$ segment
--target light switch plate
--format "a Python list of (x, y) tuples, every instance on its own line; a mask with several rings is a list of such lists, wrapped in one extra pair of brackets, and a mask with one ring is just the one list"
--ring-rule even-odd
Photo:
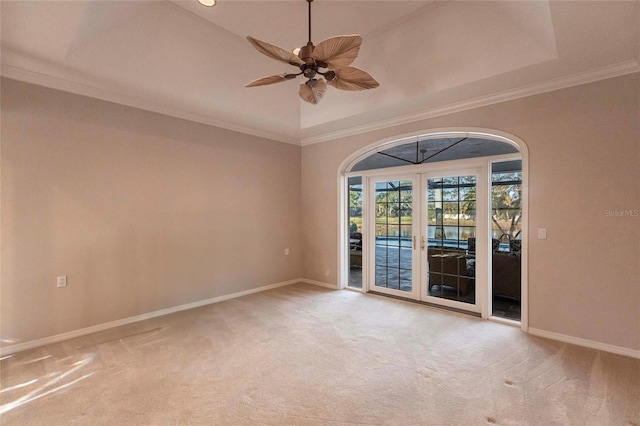
[(57, 279), (57, 287), (66, 287), (67, 285), (67, 276), (65, 275), (61, 276), (58, 276)]

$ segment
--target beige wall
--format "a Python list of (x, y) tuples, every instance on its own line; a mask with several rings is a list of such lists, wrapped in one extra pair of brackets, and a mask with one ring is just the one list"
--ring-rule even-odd
[[(298, 147), (9, 80), (2, 80), (1, 205), (2, 209), (0, 319), (3, 345), (27, 341), (174, 306), (302, 277), (329, 283), (337, 283), (337, 176), (340, 163), (359, 148), (399, 135), (447, 127), (494, 129), (516, 135), (528, 145), (530, 160), (530, 231), (535, 238), (537, 228), (548, 228), (548, 240), (531, 239), (529, 254), (529, 327), (633, 349), (640, 349), (640, 217), (610, 217), (605, 210), (640, 210), (640, 75), (636, 74), (314, 145)], [(68, 274), (69, 287), (57, 290), (54, 277)], [(291, 248), (291, 256), (282, 255), (285, 247)]]
[[(302, 209), (304, 270), (306, 278), (337, 284), (337, 172), (342, 161), (360, 148), (398, 135), (440, 128), (484, 128), (507, 132), (520, 138), (527, 144), (530, 158), (529, 229), (531, 236), (529, 251), (529, 327), (636, 350), (640, 349), (640, 217), (607, 217), (606, 210), (640, 210), (640, 74), (635, 74), (436, 118), (302, 148)], [(547, 228), (548, 240), (536, 239), (537, 228)]]
[[(1, 154), (2, 252), (1, 321), (3, 345), (28, 341), (144, 313), (301, 277), (300, 178), (300, 147), (255, 137), (5, 79), (2, 83), (2, 139)], [(68, 274), (68, 288), (56, 289), (56, 275)], [(283, 256), (287, 246), (292, 254)]]

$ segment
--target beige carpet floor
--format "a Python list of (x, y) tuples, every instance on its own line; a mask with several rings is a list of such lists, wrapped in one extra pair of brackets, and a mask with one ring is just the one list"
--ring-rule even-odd
[(394, 299), (348, 291), (334, 291), (305, 284), (297, 284), (130, 325), (23, 352), (3, 359), (0, 366), (2, 425), (55, 425), (202, 424), (219, 425), (260, 424), (343, 425), (347, 424), (440, 425), (521, 424), (640, 425), (640, 360), (528, 336), (517, 328)]

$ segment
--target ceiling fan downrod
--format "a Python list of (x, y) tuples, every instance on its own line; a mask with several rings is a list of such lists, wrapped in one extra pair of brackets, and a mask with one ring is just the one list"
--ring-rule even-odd
[(311, 4), (313, 0), (307, 0), (308, 4), (308, 42), (311, 43)]
[(305, 46), (301, 47), (298, 56), (308, 67), (312, 67), (316, 64), (312, 56), (312, 53), (315, 47), (311, 40), (311, 2), (314, 0), (306, 0), (308, 3), (308, 42)]
[(323, 75), (327, 81), (331, 81), (335, 76), (335, 71), (320, 72), (319, 68), (325, 68), (329, 65), (322, 61), (319, 61), (312, 57), (312, 53), (315, 49), (311, 37), (311, 4), (313, 0), (306, 0), (308, 4), (308, 44), (299, 49), (298, 57), (306, 63), (300, 67), (302, 73), (306, 78), (311, 79), (306, 83), (309, 85), (314, 85), (314, 80), (311, 80), (318, 74)]

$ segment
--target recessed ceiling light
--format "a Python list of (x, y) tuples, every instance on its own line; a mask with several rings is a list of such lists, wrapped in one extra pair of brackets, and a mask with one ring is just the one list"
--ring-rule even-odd
[(216, 2), (216, 0), (198, 0), (200, 4), (204, 5), (205, 6), (210, 7), (215, 6)]

